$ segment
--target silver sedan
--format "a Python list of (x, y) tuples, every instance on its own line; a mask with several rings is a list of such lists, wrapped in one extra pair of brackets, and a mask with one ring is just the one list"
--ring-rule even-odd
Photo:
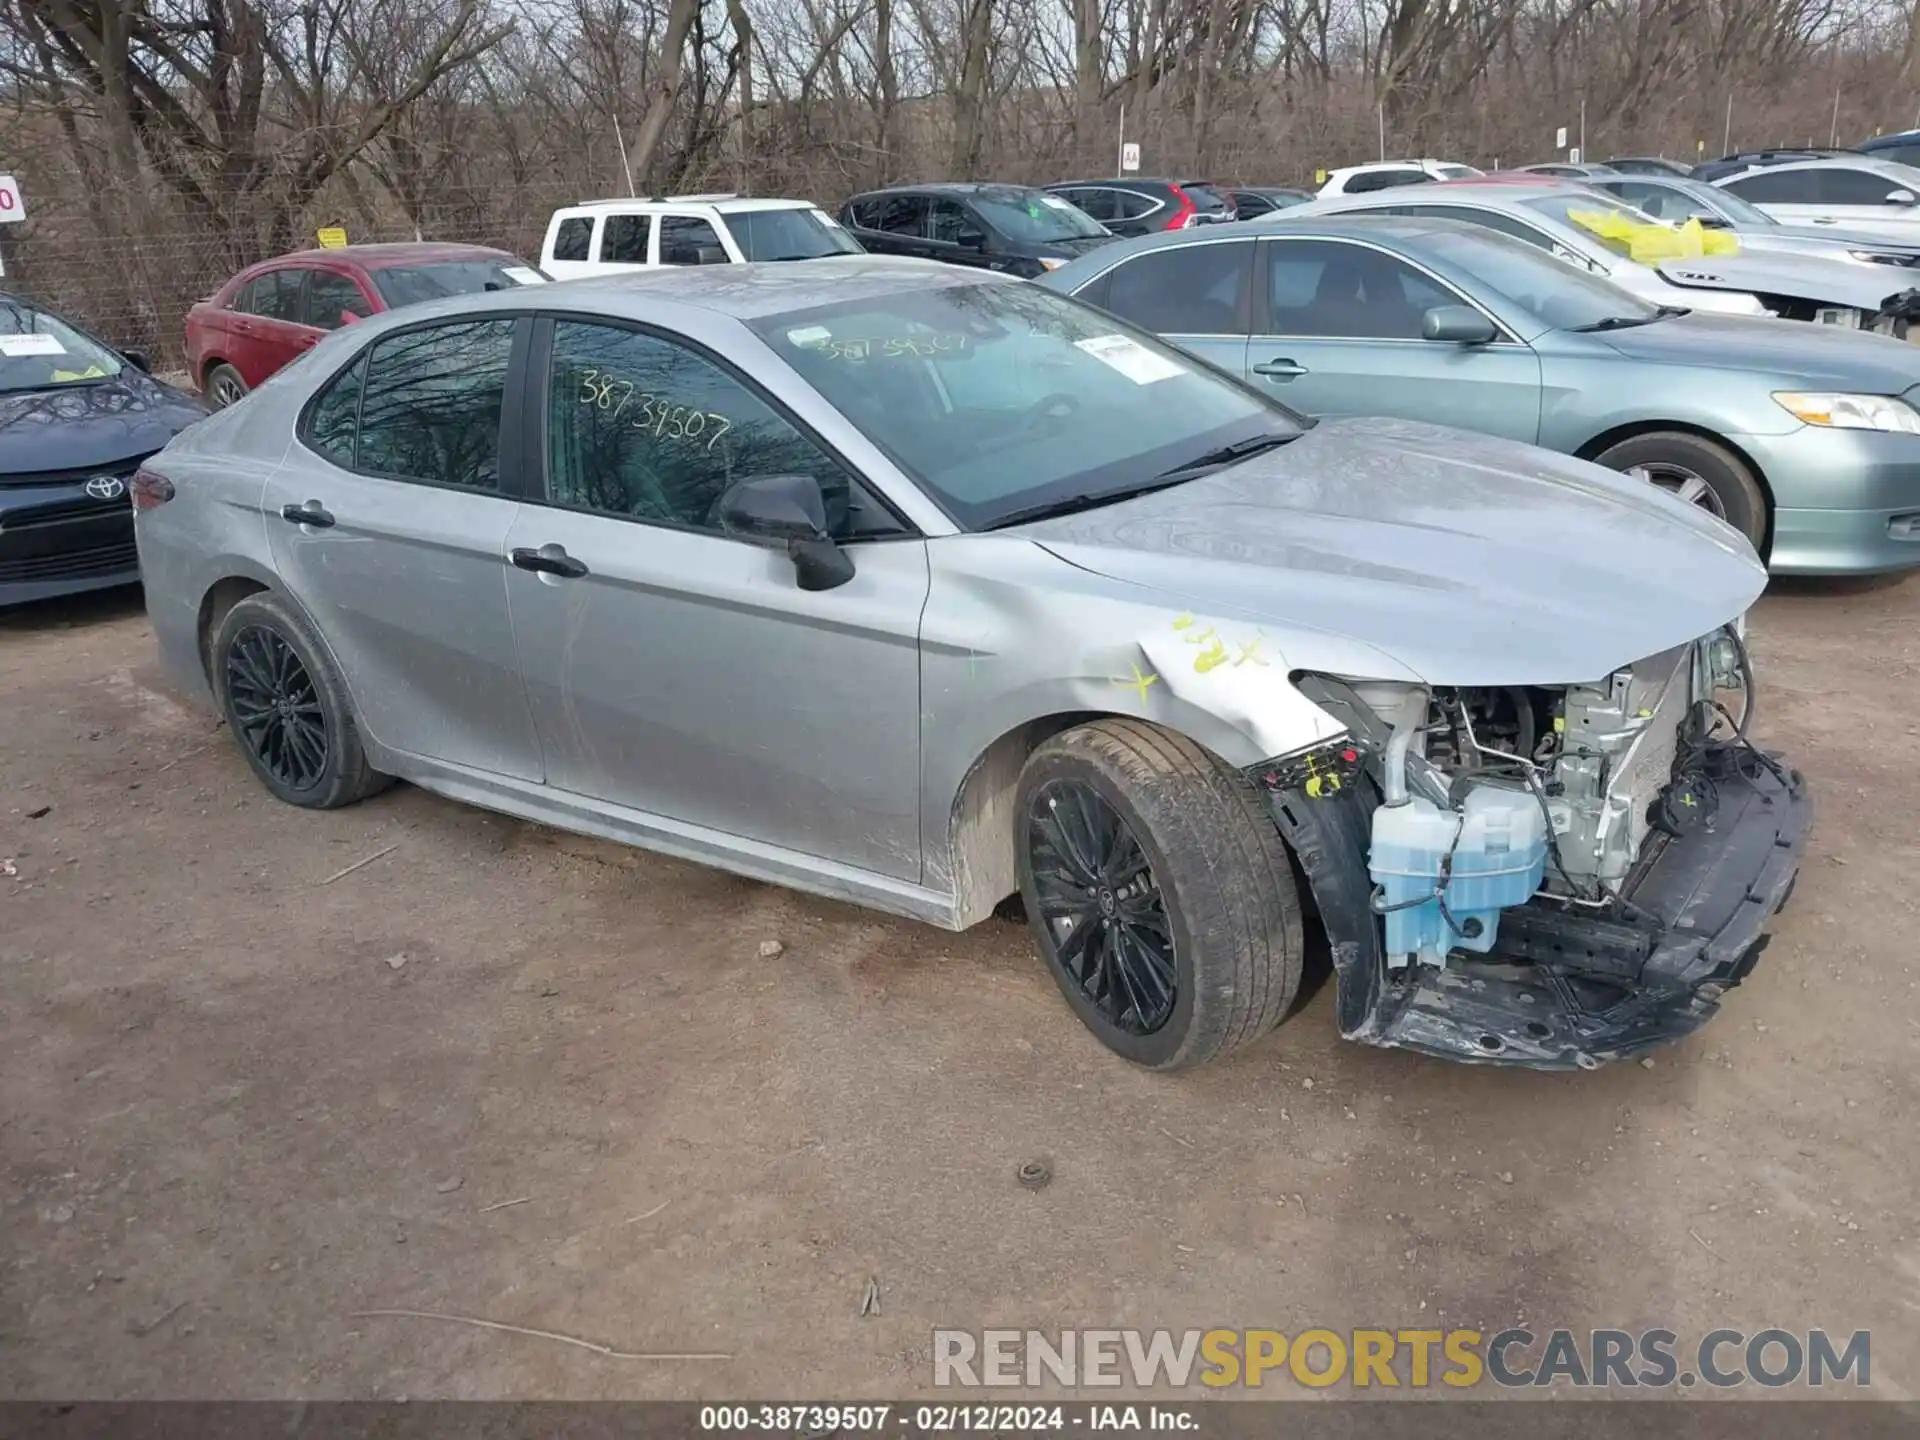
[(1694, 1029), (1749, 968), (1797, 867), (1808, 807), (1799, 778), (1707, 703), (1753, 687), (1738, 620), (1766, 578), (1745, 541), (1713, 517), (1596, 466), (1513, 443), (1393, 420), (1308, 423), (1233, 378), (1075, 300), (981, 271), (866, 258), (625, 276), (447, 301), (351, 326), (168, 448), (136, 479), (136, 533), (160, 655), (176, 682), (220, 710), (259, 781), (292, 805), (337, 807), (399, 778), (461, 800), (959, 929), (1017, 895), (1064, 996), (1101, 1041), (1135, 1062), (1167, 1069), (1222, 1057), (1277, 1025), (1300, 984), (1305, 903), (1332, 942), (1344, 1034), (1484, 1062), (1586, 1067)]

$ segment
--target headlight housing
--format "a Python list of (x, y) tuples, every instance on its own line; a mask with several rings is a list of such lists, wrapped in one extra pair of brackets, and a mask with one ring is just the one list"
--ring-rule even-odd
[(1774, 392), (1773, 400), (1804, 423), (1818, 427), (1920, 434), (1920, 412), (1899, 397), (1829, 392)]

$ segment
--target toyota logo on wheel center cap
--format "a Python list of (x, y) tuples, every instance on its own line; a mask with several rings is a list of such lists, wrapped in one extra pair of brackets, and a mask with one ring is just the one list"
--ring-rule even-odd
[(126, 485), (120, 478), (112, 476), (96, 476), (87, 480), (84, 488), (87, 495), (93, 498), (104, 501), (117, 499), (126, 493)]

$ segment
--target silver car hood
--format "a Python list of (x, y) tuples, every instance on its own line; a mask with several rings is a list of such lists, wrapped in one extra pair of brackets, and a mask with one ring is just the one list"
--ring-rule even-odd
[(1776, 239), (1803, 242), (1812, 242), (1842, 249), (1865, 249), (1886, 253), (1920, 256), (1920, 244), (1830, 226), (1781, 224), (1757, 228), (1735, 229), (1740, 244), (1760, 246), (1764, 241), (1770, 249)]
[(1666, 260), (1653, 266), (1662, 277), (1677, 287), (1769, 294), (1877, 312), (1889, 298), (1913, 286), (1904, 267), (1878, 266), (1814, 255), (1754, 249), (1735, 255)]
[(1356, 674), (1382, 653), (1430, 683), (1455, 685), (1568, 684), (1597, 680), (1632, 662), (1706, 633), (1742, 614), (1765, 586), (1766, 574), (1743, 537), (1704, 512), (1601, 467), (1530, 446), (1411, 422), (1368, 418), (1324, 421), (1289, 444), (1212, 475), (1116, 505), (1015, 529), (1073, 566), (1164, 594), (1170, 611), (1242, 616), (1262, 626), (1274, 651), (1285, 655), (1289, 627), (1354, 641)]

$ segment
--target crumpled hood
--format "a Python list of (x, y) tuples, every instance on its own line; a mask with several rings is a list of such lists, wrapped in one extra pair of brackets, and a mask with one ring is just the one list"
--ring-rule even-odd
[[(1595, 335), (1610, 348), (1627, 357), (1651, 363), (1769, 374), (1803, 388), (1897, 395), (1920, 383), (1920, 348), (1890, 337), (1828, 325), (1695, 313)], [(1906, 273), (1902, 269), (1886, 267), (1894, 276)]]
[(1372, 418), (1324, 421), (1292, 442), (1227, 470), (1126, 502), (1014, 530), (1079, 568), (1164, 593), (1170, 611), (1243, 616), (1266, 629), (1273, 651), (1284, 655), (1289, 627), (1344, 637), (1355, 643), (1353, 674), (1381, 676), (1376, 651), (1430, 683), (1455, 685), (1562, 684), (1594, 681), (1635, 660), (1702, 635), (1743, 613), (1765, 586), (1766, 574), (1744, 539), (1706, 513), (1601, 467), (1528, 446), (1421, 424)]
[(130, 368), (114, 379), (20, 392), (0, 393), (0, 484), (28, 475), (98, 466), (107, 467), (156, 452), (177, 434), (206, 413), (197, 401)]
[(1875, 266), (1814, 255), (1752, 249), (1735, 255), (1663, 260), (1654, 267), (1663, 278), (1678, 287), (1780, 295), (1830, 305), (1842, 305), (1877, 312), (1890, 297), (1912, 287), (1902, 267)]

